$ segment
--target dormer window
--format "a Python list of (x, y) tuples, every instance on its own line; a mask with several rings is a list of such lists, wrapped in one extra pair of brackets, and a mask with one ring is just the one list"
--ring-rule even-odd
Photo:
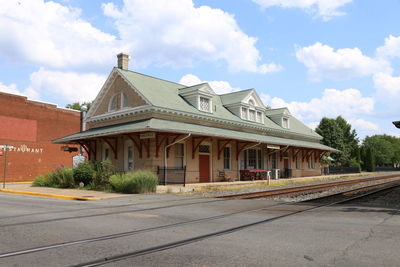
[(249, 110), (249, 120), (254, 121), (256, 120), (256, 115), (254, 114), (256, 114), (255, 110)]
[(211, 112), (211, 100), (208, 98), (200, 96), (199, 99), (199, 109), (202, 110), (200, 111)]
[(262, 113), (258, 111), (257, 110), (256, 121), (261, 123), (262, 121)]
[(282, 119), (282, 127), (288, 129), (289, 127), (289, 119), (284, 117)]
[(248, 109), (243, 107), (242, 108), (242, 114), (241, 112), (242, 119), (243, 119), (247, 120), (248, 118)]

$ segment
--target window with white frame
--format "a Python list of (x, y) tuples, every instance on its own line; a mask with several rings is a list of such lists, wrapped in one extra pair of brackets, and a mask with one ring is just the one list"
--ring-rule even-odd
[(311, 169), (315, 169), (315, 167), (314, 154), (311, 154), (309, 158), (308, 159), (308, 168)]
[(127, 107), (128, 107), (128, 99), (126, 95), (127, 94), (122, 93), (121, 96), (121, 106), (122, 108)]
[(257, 112), (256, 117), (256, 121), (261, 123), (262, 121), (262, 113), (258, 111)]
[(248, 109), (243, 107), (242, 106), (241, 113), (242, 118), (247, 120), (248, 118)]
[(201, 111), (211, 112), (211, 102), (209, 98), (204, 97), (200, 97), (199, 100), (200, 104), (199, 102), (199, 107)]
[(256, 120), (256, 114), (255, 110), (249, 110), (249, 120), (254, 121)]
[(247, 149), (245, 155), (245, 161), (246, 165), (245, 168), (248, 169), (261, 169), (262, 167), (262, 163), (261, 150), (255, 149)]
[(277, 169), (277, 153), (273, 153), (271, 156), (271, 165), (272, 169)]
[(282, 127), (288, 129), (289, 127), (289, 119), (287, 118), (282, 118)]
[(184, 144), (180, 143), (177, 143), (175, 146), (175, 154), (177, 167), (183, 168), (184, 164)]
[(118, 104), (119, 94), (115, 94), (117, 95), (114, 95), (111, 99), (109, 103), (108, 110), (109, 111), (114, 111), (118, 109)]
[(230, 170), (231, 168), (231, 154), (230, 147), (225, 147), (224, 150), (224, 169), (226, 170)]
[(104, 143), (103, 146), (102, 160), (109, 160), (110, 158), (110, 146), (109, 148), (108, 144)]

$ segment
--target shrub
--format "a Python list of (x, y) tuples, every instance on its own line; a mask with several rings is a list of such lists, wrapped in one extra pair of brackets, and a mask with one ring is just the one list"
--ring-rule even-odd
[(73, 177), (76, 185), (79, 185), (80, 182), (84, 183), (84, 185), (88, 185), (89, 184), (93, 181), (93, 177), (95, 176), (95, 172), (91, 164), (86, 162), (81, 162), (83, 163), (79, 163), (77, 167), (73, 170)]
[(32, 184), (32, 186), (37, 187), (47, 187), (49, 186), (48, 182), (47, 177), (46, 175), (40, 175), (42, 176), (37, 176)]
[(140, 170), (138, 171), (121, 174), (112, 175), (109, 180), (111, 185), (116, 192), (127, 193), (138, 193), (155, 192), (158, 181), (158, 178), (152, 172)]
[(95, 172), (95, 174), (93, 178), (93, 182), (92, 182), (95, 187), (100, 186), (109, 186), (110, 184), (109, 180), (111, 176), (115, 174), (115, 167), (110, 160), (106, 160), (104, 161), (91, 163)]
[(73, 170), (69, 168), (62, 168), (54, 171), (46, 174), (47, 175), (38, 176), (32, 184), (32, 186), (42, 186), (51, 187), (66, 188), (70, 188), (74, 187)]

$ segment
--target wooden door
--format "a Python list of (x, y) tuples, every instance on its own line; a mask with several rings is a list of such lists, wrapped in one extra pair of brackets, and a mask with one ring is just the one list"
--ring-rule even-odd
[(289, 161), (286, 157), (284, 160), (284, 167), (285, 169), (289, 168)]
[(210, 156), (205, 154), (200, 154), (199, 157), (199, 178), (200, 182), (210, 182)]

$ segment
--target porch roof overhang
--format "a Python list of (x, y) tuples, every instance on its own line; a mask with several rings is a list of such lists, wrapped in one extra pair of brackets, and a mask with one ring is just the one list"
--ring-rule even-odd
[(88, 139), (93, 139), (101, 137), (112, 136), (122, 134), (137, 132), (144, 132), (153, 131), (162, 132), (177, 133), (197, 135), (239, 140), (244, 141), (286, 146), (301, 147), (311, 149), (315, 149), (333, 152), (340, 152), (337, 150), (316, 142), (312, 142), (265, 135), (245, 132), (195, 124), (188, 123), (154, 118), (149, 119), (120, 124), (98, 128), (91, 129), (54, 140), (53, 143), (64, 144), (75, 144)]

